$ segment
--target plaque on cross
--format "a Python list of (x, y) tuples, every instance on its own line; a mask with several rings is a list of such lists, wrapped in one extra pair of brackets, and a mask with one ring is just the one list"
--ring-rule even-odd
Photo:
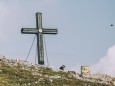
[(37, 36), (37, 42), (38, 56), (38, 64), (44, 65), (44, 54), (43, 41), (43, 34), (57, 34), (58, 30), (57, 32), (57, 29), (45, 28), (42, 27), (42, 13), (38, 12), (37, 14), (36, 12), (36, 28), (23, 28), (21, 29), (21, 33), (30, 34), (36, 34)]

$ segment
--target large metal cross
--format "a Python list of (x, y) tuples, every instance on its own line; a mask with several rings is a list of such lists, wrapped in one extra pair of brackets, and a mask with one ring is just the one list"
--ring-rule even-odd
[(21, 29), (21, 33), (30, 34), (36, 34), (37, 36), (37, 41), (38, 55), (38, 64), (44, 65), (44, 54), (43, 41), (43, 34), (57, 34), (58, 30), (57, 32), (57, 29), (43, 28), (42, 25), (42, 13), (38, 13), (40, 12), (36, 13), (36, 28), (23, 28)]

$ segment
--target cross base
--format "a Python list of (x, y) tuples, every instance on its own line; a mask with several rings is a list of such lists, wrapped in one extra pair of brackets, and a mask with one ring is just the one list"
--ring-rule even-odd
[(39, 63), (40, 65), (44, 65), (44, 61), (40, 61)]

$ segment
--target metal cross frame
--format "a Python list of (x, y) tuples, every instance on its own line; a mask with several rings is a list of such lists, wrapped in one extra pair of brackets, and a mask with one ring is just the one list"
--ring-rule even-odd
[(43, 34), (57, 34), (58, 32), (58, 30), (57, 29), (43, 28), (42, 25), (42, 13), (38, 12), (37, 14), (36, 12), (36, 28), (23, 28), (21, 29), (21, 33), (28, 34), (36, 34), (37, 36), (37, 42), (38, 56), (38, 64), (44, 65), (44, 53), (43, 40)]

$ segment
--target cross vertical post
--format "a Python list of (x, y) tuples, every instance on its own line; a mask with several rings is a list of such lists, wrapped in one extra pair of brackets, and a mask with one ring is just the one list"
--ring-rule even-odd
[(36, 28), (38, 28), (39, 34), (37, 34), (37, 38), (38, 42), (37, 40), (37, 45), (38, 49), (37, 47), (38, 51), (38, 58), (39, 56), (38, 60), (39, 65), (40, 64), (44, 64), (44, 56), (43, 43), (43, 37), (42, 30), (43, 32), (42, 27), (42, 14), (40, 13), (36, 13)]
[(58, 30), (57, 32), (57, 29), (43, 28), (42, 25), (42, 13), (38, 12), (37, 14), (36, 12), (36, 28), (23, 28), (21, 29), (21, 33), (30, 34), (36, 34), (37, 36), (37, 42), (38, 56), (38, 64), (44, 65), (44, 53), (43, 40), (43, 34), (57, 34)]

